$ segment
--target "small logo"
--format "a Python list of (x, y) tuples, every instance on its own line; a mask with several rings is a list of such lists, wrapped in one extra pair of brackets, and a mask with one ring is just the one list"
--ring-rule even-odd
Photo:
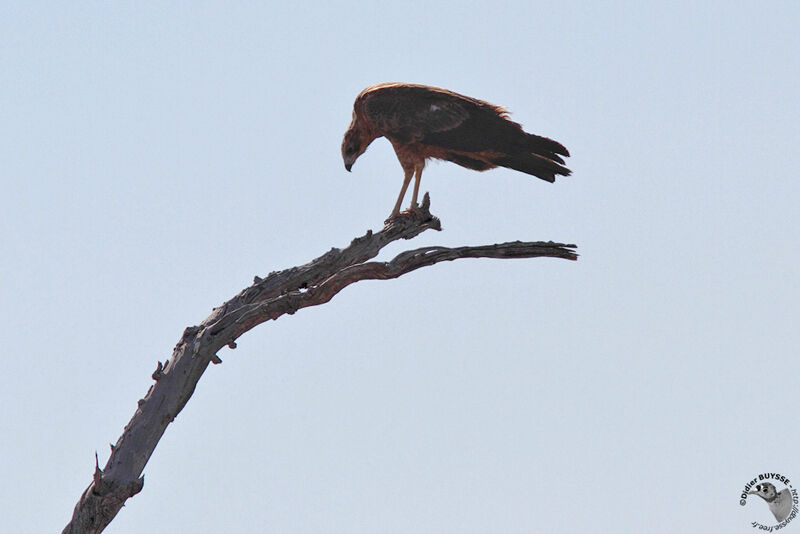
[[(765, 508), (757, 513), (757, 517), (768, 525), (756, 521), (751, 521), (751, 527), (770, 532), (783, 528), (797, 516), (799, 511), (800, 497), (797, 489), (793, 488), (788, 477), (777, 473), (762, 473), (755, 477), (746, 484), (740, 495), (740, 505), (745, 506), (750, 495), (758, 496), (756, 505), (751, 508)], [(768, 521), (767, 507), (777, 522)], [(760, 504), (762, 500), (766, 505)]]

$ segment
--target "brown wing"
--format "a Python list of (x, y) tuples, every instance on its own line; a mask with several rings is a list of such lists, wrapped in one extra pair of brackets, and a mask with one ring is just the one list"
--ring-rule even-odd
[(546, 181), (554, 181), (556, 174), (567, 175), (571, 172), (561, 165), (565, 162), (559, 155), (568, 156), (569, 152), (559, 143), (550, 139), (525, 132), (519, 124), (510, 120), (503, 108), (445, 90), (431, 87), (401, 84), (385, 84), (366, 91), (363, 95), (363, 111), (382, 134), (406, 142), (415, 142), (448, 150), (446, 158), (465, 167), (481, 170), (497, 165), (507, 167), (538, 176)]
[(463, 119), (449, 128), (421, 128), (422, 132), (418, 138), (418, 142), (450, 151), (447, 159), (463, 166), (479, 170), (488, 168), (475, 160), (521, 171), (551, 182), (555, 180), (555, 175), (570, 175), (570, 170), (563, 166), (565, 160), (560, 156), (569, 156), (568, 150), (561, 144), (548, 138), (525, 132), (519, 124), (509, 119), (504, 109), (486, 102), (453, 93), (445, 93), (444, 98), (452, 98), (451, 102), (463, 113)]
[(421, 86), (399, 85), (379, 88), (364, 94), (363, 110), (366, 116), (377, 127), (381, 134), (406, 142), (422, 142), (432, 133), (451, 131), (464, 123), (470, 116), (469, 110), (459, 98), (447, 92), (440, 92)]

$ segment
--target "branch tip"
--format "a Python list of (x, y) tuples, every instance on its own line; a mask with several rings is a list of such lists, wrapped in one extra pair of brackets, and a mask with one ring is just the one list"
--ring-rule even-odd
[(157, 365), (157, 369), (153, 372), (152, 376), (151, 374), (153, 380), (158, 381), (163, 375), (163, 371), (164, 367), (161, 361), (158, 361)]
[(421, 204), (420, 208), (425, 211), (429, 213), (430, 203), (430, 197), (429, 192), (425, 192), (423, 196), (422, 204)]
[(96, 459), (95, 469), (93, 475), (93, 483), (94, 487), (93, 489), (96, 494), (101, 494), (105, 493), (106, 489), (105, 485), (103, 481), (103, 472), (99, 466), (99, 460), (97, 452), (95, 452), (95, 461)]
[(142, 476), (135, 480), (130, 483), (128, 487), (129, 493), (129, 497), (132, 497), (137, 494), (143, 489), (144, 481), (144, 474)]

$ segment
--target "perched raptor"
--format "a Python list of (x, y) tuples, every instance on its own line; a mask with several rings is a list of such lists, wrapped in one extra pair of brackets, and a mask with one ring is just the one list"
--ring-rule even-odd
[(510, 120), (504, 108), (447, 90), (429, 86), (400, 83), (383, 83), (368, 87), (359, 94), (355, 101), (352, 121), (344, 136), (342, 151), (345, 168), (349, 171), (356, 160), (376, 138), (385, 137), (391, 142), (404, 172), (404, 181), (397, 201), (389, 218), (397, 216), (412, 176), (415, 180), (411, 208), (416, 208), (421, 175), (427, 158), (447, 160), (467, 168), (482, 171), (501, 166), (527, 173), (549, 182), (554, 182), (556, 174), (566, 176), (572, 172), (564, 166), (563, 156), (569, 156), (568, 150), (557, 141), (525, 132), (519, 124)]

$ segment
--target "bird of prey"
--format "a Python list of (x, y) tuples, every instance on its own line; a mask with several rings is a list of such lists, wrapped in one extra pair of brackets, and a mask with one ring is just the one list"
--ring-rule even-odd
[(432, 158), (449, 161), (470, 169), (482, 171), (500, 166), (530, 174), (549, 182), (554, 182), (556, 175), (568, 176), (572, 172), (564, 166), (563, 156), (569, 156), (568, 150), (561, 144), (548, 138), (525, 132), (520, 124), (509, 120), (507, 109), (444, 89), (428, 86), (403, 83), (382, 83), (365, 88), (355, 99), (352, 121), (344, 136), (341, 150), (345, 167), (349, 172), (357, 159), (377, 137), (386, 137), (391, 143), (404, 172), (404, 180), (399, 196), (389, 219), (397, 216), (412, 176), (416, 177), (410, 209), (416, 209), (421, 175), (427, 159)]
[(781, 492), (777, 492), (776, 488), (771, 482), (766, 482), (756, 485), (755, 489), (748, 492), (750, 494), (754, 494), (763, 498), (767, 503), (771, 512), (772, 512), (778, 522), (781, 522), (787, 518), (791, 512), (793, 503), (791, 494), (789, 488), (784, 488)]

